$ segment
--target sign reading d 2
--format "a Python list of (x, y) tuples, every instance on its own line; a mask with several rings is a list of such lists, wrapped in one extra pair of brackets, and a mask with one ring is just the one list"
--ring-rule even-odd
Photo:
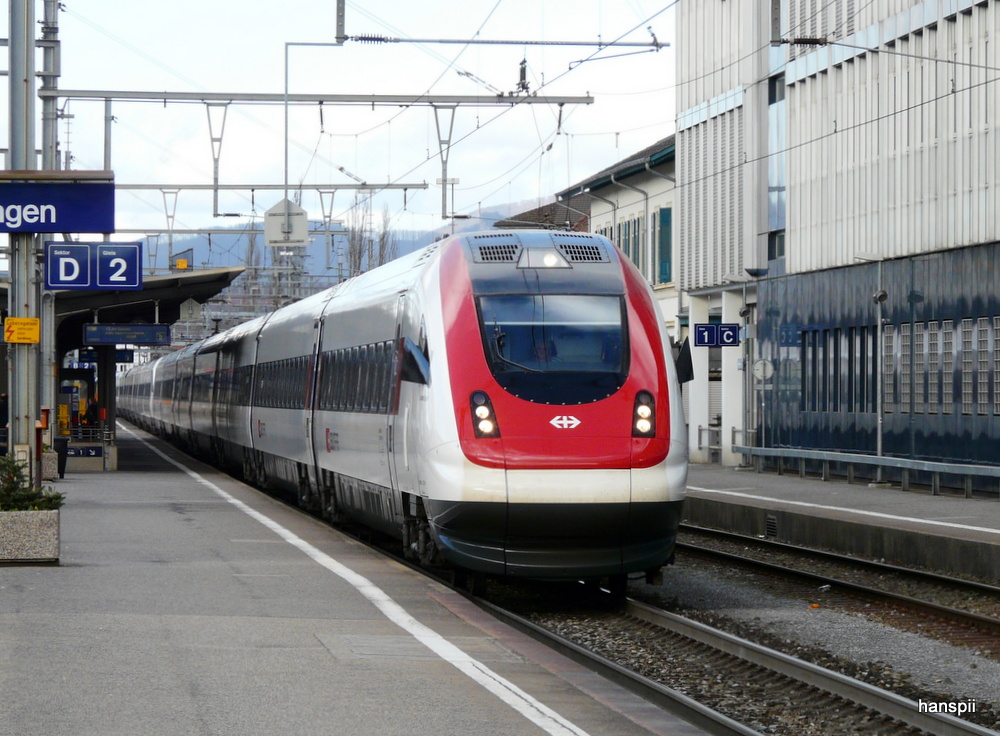
[(142, 270), (141, 266), (142, 248), (141, 243), (78, 243), (46, 242), (45, 247), (45, 288), (52, 290), (74, 289), (105, 290), (140, 290), (142, 286)]

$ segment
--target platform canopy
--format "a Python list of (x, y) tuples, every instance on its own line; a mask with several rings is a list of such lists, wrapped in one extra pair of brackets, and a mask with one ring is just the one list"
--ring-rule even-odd
[[(57, 352), (60, 356), (71, 350), (83, 347), (84, 324), (96, 321), (100, 323), (149, 323), (174, 324), (180, 317), (182, 304), (191, 298), (201, 304), (216, 296), (231, 284), (245, 270), (242, 266), (184, 272), (176, 272), (160, 275), (144, 276), (142, 290), (136, 291), (73, 290), (55, 291), (56, 331)], [(0, 299), (7, 303), (7, 284), (0, 286)]]

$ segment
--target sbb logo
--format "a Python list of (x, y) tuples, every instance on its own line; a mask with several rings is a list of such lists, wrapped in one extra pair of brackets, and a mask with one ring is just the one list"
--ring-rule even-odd
[(572, 429), (581, 424), (580, 420), (573, 416), (565, 415), (561, 415), (553, 418), (549, 423), (559, 429)]

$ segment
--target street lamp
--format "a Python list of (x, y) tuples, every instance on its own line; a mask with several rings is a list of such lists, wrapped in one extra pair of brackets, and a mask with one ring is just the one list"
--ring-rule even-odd
[[(884, 410), (883, 385), (883, 343), (884, 305), (888, 295), (883, 286), (883, 258), (880, 254), (860, 252), (855, 254), (854, 258), (860, 261), (877, 263), (877, 287), (871, 299), (878, 309), (877, 334), (877, 350), (875, 358), (876, 374), (876, 398), (877, 420), (876, 453), (879, 458), (883, 458)], [(875, 484), (882, 484), (882, 467), (880, 463), (876, 468)]]

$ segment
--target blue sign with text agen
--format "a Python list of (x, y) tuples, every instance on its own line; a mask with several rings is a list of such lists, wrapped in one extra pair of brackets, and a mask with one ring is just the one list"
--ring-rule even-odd
[(114, 183), (88, 182), (24, 183), (12, 182), (0, 184), (0, 233), (109, 233), (115, 230)]

